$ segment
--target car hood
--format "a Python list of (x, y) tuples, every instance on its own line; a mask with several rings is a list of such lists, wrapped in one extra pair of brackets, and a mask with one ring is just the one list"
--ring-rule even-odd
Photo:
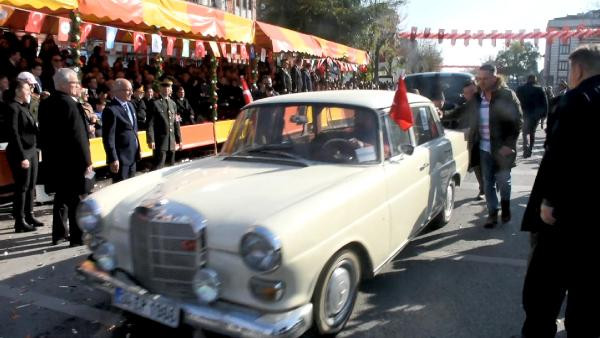
[(240, 161), (226, 160), (222, 157), (212, 157), (165, 170), (159, 183), (149, 192), (136, 198), (138, 204), (149, 196), (159, 196), (169, 201), (184, 204), (198, 211), (207, 221), (207, 240), (209, 248), (237, 252), (241, 236), (253, 226), (295, 204), (337, 184), (365, 170), (365, 166), (319, 164), (306, 167), (261, 161)]

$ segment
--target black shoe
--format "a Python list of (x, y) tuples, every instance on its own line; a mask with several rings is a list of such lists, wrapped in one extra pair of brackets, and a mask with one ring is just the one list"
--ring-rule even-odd
[(83, 244), (83, 242), (75, 241), (71, 241), (69, 245), (69, 247), (73, 247), (82, 246)]
[(26, 218), (27, 223), (35, 227), (40, 227), (44, 226), (44, 223), (35, 218), (32, 214), (31, 216), (27, 217)]
[(484, 200), (485, 196), (484, 192), (480, 191), (476, 197), (476, 200)]
[(501, 206), (502, 212), (501, 219), (503, 223), (507, 223), (511, 220), (510, 201), (501, 201)]
[(68, 236), (66, 237), (52, 238), (52, 246), (56, 246), (59, 242), (65, 242), (69, 241), (69, 237)]
[(15, 230), (16, 233), (29, 232), (35, 231), (35, 228), (31, 225), (24, 221), (17, 221), (14, 226)]
[(498, 219), (498, 211), (491, 213), (488, 216), (484, 225), (484, 228), (488, 229), (492, 229), (493, 228), (497, 225)]

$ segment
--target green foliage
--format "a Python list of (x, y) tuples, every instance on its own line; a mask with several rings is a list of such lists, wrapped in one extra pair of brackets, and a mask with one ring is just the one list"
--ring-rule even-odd
[(528, 75), (538, 73), (538, 68), (537, 61), (540, 57), (540, 54), (537, 49), (530, 43), (521, 44), (520, 42), (515, 42), (507, 49), (499, 52), (495, 60), (495, 63), (499, 73), (505, 75), (509, 81), (518, 81)]

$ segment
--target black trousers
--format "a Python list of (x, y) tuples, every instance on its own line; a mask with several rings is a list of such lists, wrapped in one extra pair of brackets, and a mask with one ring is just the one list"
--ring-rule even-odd
[(25, 169), (21, 168), (21, 161), (12, 156), (8, 156), (9, 164), (13, 175), (14, 183), (13, 216), (17, 222), (22, 221), (32, 216), (35, 195), (34, 192), (37, 179), (38, 169), (38, 160), (37, 153), (36, 153), (26, 158), (30, 164), (29, 168)]
[(165, 163), (170, 166), (174, 164), (175, 158), (175, 151), (170, 151), (154, 150), (154, 161), (155, 169), (160, 169), (164, 167)]
[(52, 237), (53, 241), (65, 238), (67, 233), (69, 234), (71, 243), (82, 243), (82, 232), (77, 224), (76, 213), (76, 209), (81, 199), (80, 195), (76, 192), (61, 190), (56, 192), (54, 197), (53, 214)]
[(136, 170), (136, 164), (134, 161), (132, 164), (126, 165), (125, 166), (121, 164), (119, 168), (119, 170), (116, 174), (112, 174), (113, 179), (113, 183), (116, 183), (135, 176)]
[(600, 264), (600, 255), (597, 250), (596, 236), (588, 236), (592, 239), (585, 239), (586, 234), (581, 234), (575, 239), (572, 234), (567, 234), (554, 228), (539, 233), (534, 245), (525, 280), (523, 291), (523, 304), (526, 316), (522, 331), (523, 337), (536, 338), (555, 337), (557, 329), (556, 320), (560, 312), (561, 306), (566, 296), (565, 327), (569, 338), (585, 338), (600, 337), (600, 312), (597, 307), (600, 303), (600, 279), (598, 275), (598, 268)]

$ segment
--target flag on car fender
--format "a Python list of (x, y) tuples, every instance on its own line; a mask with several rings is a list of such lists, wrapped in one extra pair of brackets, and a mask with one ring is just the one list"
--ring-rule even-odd
[(242, 85), (243, 91), (243, 95), (245, 103), (246, 104), (253, 102), (253, 99), (251, 93), (247, 84), (243, 76), (240, 76), (240, 80)]
[(390, 111), (390, 115), (393, 120), (399, 125), (401, 129), (405, 131), (409, 129), (413, 124), (413, 119), (412, 112), (408, 100), (406, 86), (403, 77), (399, 77), (397, 89), (395, 93), (394, 100)]

